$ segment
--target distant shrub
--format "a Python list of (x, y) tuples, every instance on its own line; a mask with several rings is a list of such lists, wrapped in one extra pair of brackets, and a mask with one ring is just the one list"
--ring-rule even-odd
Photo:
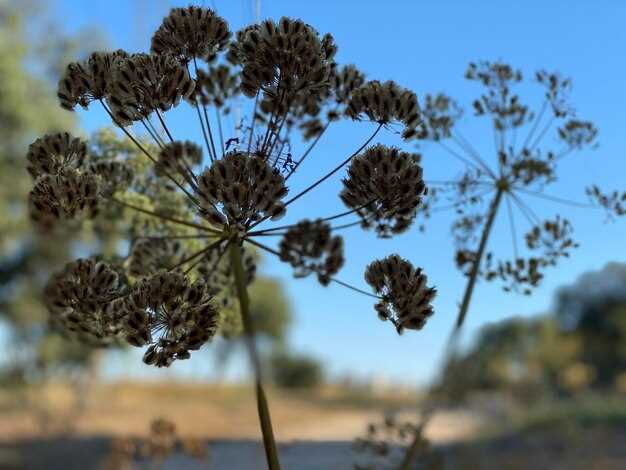
[(272, 354), (271, 361), (271, 367), (274, 383), (281, 388), (295, 389), (302, 388), (313, 388), (322, 384), (324, 380), (324, 373), (322, 364), (317, 359), (301, 354), (295, 354), (283, 351)]

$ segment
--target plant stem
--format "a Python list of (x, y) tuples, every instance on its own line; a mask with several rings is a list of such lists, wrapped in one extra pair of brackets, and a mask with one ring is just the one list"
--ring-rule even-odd
[[(498, 187), (495, 195), (490, 205), (486, 223), (483, 229), (476, 258), (473, 263), (456, 322), (453, 328), (447, 343), (445, 357), (451, 359), (458, 338), (458, 334), (463, 326), (469, 307), (476, 281), (480, 270), (480, 266), (494, 222), (504, 191), (501, 187)], [(405, 454), (399, 470), (411, 470), (415, 459), (418, 454), (420, 442), (421, 432), (416, 434), (411, 444)], [(430, 409), (423, 418), (419, 426), (420, 430), (424, 429), (434, 410)]]
[(485, 251), (490, 234), (503, 194), (503, 190), (498, 188), (490, 207), (487, 219), (482, 233), (476, 258), (473, 264), (463, 298), (455, 326), (455, 330), (459, 330), (463, 324), (469, 307), (476, 281), (478, 277), (480, 265)]
[(238, 241), (230, 241), (230, 259), (236, 283), (246, 344), (249, 354), (251, 363), (255, 377), (255, 387), (258, 411), (263, 437), (263, 441), (269, 470), (280, 470), (277, 448), (275, 442), (270, 414), (266, 396), (263, 386), (261, 366), (259, 356), (254, 337), (254, 328), (249, 307), (249, 299), (246, 282), (241, 259), (241, 247)]

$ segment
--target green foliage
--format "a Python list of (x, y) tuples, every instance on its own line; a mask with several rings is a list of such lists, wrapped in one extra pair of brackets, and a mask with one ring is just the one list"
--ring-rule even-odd
[[(19, 344), (13, 347), (20, 352), (9, 358), (15, 362), (30, 361), (36, 354), (32, 346), (41, 335), (41, 324), (46, 320), (45, 312), (38, 297), (38, 292), (45, 277), (44, 264), (53, 266), (67, 255), (70, 246), (62, 240), (52, 237), (43, 241), (32, 233), (26, 212), (27, 193), (32, 183), (23, 163), (27, 145), (39, 134), (56, 130), (66, 130), (73, 126), (74, 120), (71, 114), (59, 108), (54, 97), (53, 84), (33, 74), (29, 66), (31, 60), (43, 63), (56, 61), (57, 57), (35, 54), (33, 45), (28, 43), (24, 23), (15, 4), (4, 2), (0, 6), (0, 110), (0, 210), (2, 214), (0, 220), (0, 320), (11, 327), (11, 339)], [(49, 37), (50, 44), (55, 41), (55, 37)]]
[(626, 373), (626, 264), (610, 263), (600, 271), (583, 274), (575, 283), (560, 290), (557, 297), (556, 313), (564, 328), (579, 335), (582, 343), (581, 360), (594, 366), (596, 384), (600, 386), (611, 386), (620, 375)]
[(305, 388), (313, 388), (322, 384), (324, 379), (324, 372), (321, 363), (317, 360), (311, 357), (304, 355), (291, 353), (284, 350), (274, 352), (270, 360), (273, 379), (277, 386), (284, 388), (294, 389)]
[(249, 291), (251, 299), (251, 312), (257, 333), (275, 341), (283, 341), (285, 337), (292, 320), (290, 308), (289, 304), (278, 280), (271, 278), (265, 278), (261, 277), (256, 279), (250, 287)]
[(453, 396), (461, 396), (470, 391), (483, 390), (509, 390), (533, 396), (546, 391), (557, 393), (572, 392), (591, 387), (606, 387), (616, 385), (626, 370), (626, 265), (611, 264), (601, 271), (585, 274), (573, 285), (560, 289), (557, 296), (556, 314), (527, 319), (515, 318), (487, 326), (481, 331), (474, 345), (466, 352), (448, 362), (437, 388)]

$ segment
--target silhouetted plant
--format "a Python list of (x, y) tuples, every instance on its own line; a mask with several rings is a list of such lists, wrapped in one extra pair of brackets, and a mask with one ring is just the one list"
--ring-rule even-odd
[(443, 468), (443, 461), (442, 456), (433, 452), (429, 440), (423, 436), (423, 428), (409, 421), (401, 420), (395, 413), (387, 413), (382, 422), (370, 424), (365, 435), (354, 440), (353, 447), (358, 456), (353, 466), (354, 470), (379, 470), (396, 468), (401, 463), (405, 447), (413, 442), (416, 450), (415, 456), (419, 458), (419, 469), (430, 470), (437, 470)]
[[(523, 81), (522, 72), (504, 62), (470, 63), (464, 77), (483, 86), (483, 92), (472, 104), (474, 116), (488, 118), (493, 129), (494, 147), (491, 159), (477, 150), (458, 128), (464, 109), (446, 94), (427, 95), (424, 100), (423, 112), (425, 125), (419, 137), (438, 146), (463, 165), (460, 175), (431, 187), (421, 213), (426, 219), (441, 210), (455, 210), (457, 216), (451, 226), (456, 246), (455, 263), (468, 279), (446, 354), (453, 355), (457, 337), (465, 321), (477, 280), (500, 281), (505, 291), (515, 291), (528, 295), (543, 279), (547, 268), (555, 266), (561, 258), (568, 257), (578, 245), (572, 238), (573, 227), (568, 219), (559, 215), (544, 220), (524, 198), (529, 198), (579, 207), (603, 207), (614, 215), (624, 215), (623, 202), (626, 196), (615, 192), (605, 196), (595, 185), (586, 190), (592, 201), (583, 203), (549, 194), (546, 189), (557, 180), (559, 166), (566, 157), (589, 148), (594, 148), (598, 131), (592, 123), (578, 118), (569, 100), (571, 81), (554, 72), (538, 71), (534, 77), (534, 84), (544, 91), (540, 109), (535, 111), (521, 99), (514, 88)], [(512, 257), (496, 254), (487, 248), (500, 210), (506, 210), (512, 238)], [(516, 215), (525, 219), (529, 226), (528, 231), (521, 235)], [(410, 446), (401, 469), (409, 469), (412, 461)], [(543, 140), (551, 132), (556, 134), (557, 146)], [(449, 200), (443, 205), (437, 203), (445, 196)], [(520, 238), (525, 242), (526, 254), (523, 250)]]
[[(45, 136), (32, 143), (27, 157), (35, 185), (29, 197), (32, 221), (46, 233), (94, 217), (113, 217), (121, 210), (135, 211), (139, 221), (129, 229), (130, 253), (128, 259), (106, 260), (95, 258), (76, 260), (52, 278), (46, 290), (51, 317), (57, 324), (85, 339), (99, 343), (122, 339), (135, 347), (145, 347), (144, 363), (161, 367), (186, 358), (214, 336), (220, 325), (220, 305), (226, 306), (237, 297), (254, 376), (261, 425), (269, 468), (279, 468), (260, 362), (254, 338), (255, 323), (250, 311), (248, 287), (256, 272), (252, 249), (265, 251), (294, 266), (296, 278), (316, 274), (322, 286), (333, 282), (377, 299), (376, 310), (382, 320), (390, 320), (398, 330), (421, 329), (432, 312), (430, 302), (435, 294), (423, 272), (395, 254), (369, 265), (365, 276), (375, 295), (335, 278), (344, 261), (339, 229), (354, 225), (376, 229), (378, 236), (389, 237), (408, 229), (426, 192), (418, 155), (379, 145), (366, 148), (382, 129), (398, 125), (405, 140), (423, 133), (416, 95), (392, 82), (367, 81), (354, 66), (338, 67), (334, 60), (336, 49), (332, 35), (321, 36), (310, 26), (296, 19), (267, 20), (238, 31), (233, 41), (226, 22), (208, 8), (173, 8), (152, 38), (151, 53), (95, 52), (86, 61), (71, 63), (59, 84), (58, 98), (65, 109), (99, 104), (152, 164), (134, 172), (119, 154), (101, 158), (90, 153), (86, 143), (65, 133)], [(375, 128), (367, 141), (324, 176), (288, 199), (288, 181), (309, 155), (330, 124), (342, 118), (375, 123)], [(349, 164), (341, 198), (350, 210), (331, 216), (290, 225), (261, 228), (263, 223), (280, 219), (291, 205)], [(166, 122), (165, 112), (185, 101), (196, 110), (210, 164), (204, 171), (201, 145), (175, 139)], [(240, 122), (226, 140), (221, 116), (231, 113), (231, 100), (241, 94), (252, 100), (250, 118)], [(129, 126), (139, 123), (154, 142), (150, 146), (132, 134)], [(299, 158), (292, 158), (298, 130), (303, 140), (313, 140)], [(259, 241), (270, 236), (283, 237), (277, 250)], [(359, 216), (356, 222), (333, 226), (331, 221), (354, 214)], [(153, 188), (169, 187), (169, 196), (161, 196)], [(210, 118), (208, 108), (213, 107), (216, 115)]]
[(151, 422), (149, 435), (144, 438), (122, 438), (112, 441), (111, 452), (103, 467), (106, 470), (131, 470), (135, 468), (143, 468), (147, 462), (151, 468), (161, 468), (164, 462), (174, 453), (185, 455), (208, 466), (209, 456), (208, 443), (203, 440), (179, 436), (174, 423), (161, 417)]

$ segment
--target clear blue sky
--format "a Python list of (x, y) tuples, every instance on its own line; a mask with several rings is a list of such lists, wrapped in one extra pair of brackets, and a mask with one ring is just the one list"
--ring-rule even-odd
[[(355, 64), (371, 78), (392, 79), (420, 95), (445, 90), (467, 108), (480, 89), (462, 78), (468, 61), (503, 59), (520, 68), (529, 76), (538, 69), (558, 70), (574, 79), (572, 100), (581, 118), (593, 120), (600, 130), (600, 148), (573, 157), (563, 165), (560, 180), (548, 192), (584, 202), (583, 186), (593, 181), (608, 188), (625, 188), (626, 64), (625, 57), (626, 2), (566, 0), (510, 2), (494, 1), (416, 1), (322, 0), (315, 1), (261, 0), (261, 17), (297, 16), (323, 32), (332, 32), (339, 47), (338, 62)], [(425, 235), (415, 229), (391, 240), (380, 240), (355, 228), (345, 232), (347, 264), (339, 277), (363, 287), (362, 272), (369, 261), (396, 251), (424, 269), (439, 290), (435, 314), (423, 331), (398, 336), (391, 326), (377, 320), (370, 300), (334, 285), (325, 289), (312, 280), (292, 280), (290, 268), (268, 258), (262, 271), (282, 278), (296, 315), (291, 340), (294, 349), (310, 352), (325, 360), (334, 374), (349, 372), (362, 377), (378, 375), (409, 383), (423, 382), (433, 375), (462, 293), (464, 280), (454, 267), (449, 215), (440, 214), (431, 221)], [(599, 269), (609, 261), (626, 261), (624, 246), (625, 221), (605, 225), (602, 211), (565, 207), (527, 198), (539, 215), (566, 214), (572, 220), (580, 246), (573, 257), (547, 273), (547, 279), (531, 298), (503, 293), (498, 285), (479, 283), (466, 326), (470, 334), (486, 323), (514, 315), (529, 315), (549, 310), (554, 290), (585, 271)], [(135, 51), (147, 51), (151, 34), (171, 6), (189, 3), (160, 0), (56, 0), (53, 11), (69, 33), (96, 24), (107, 36), (110, 46)], [(358, 147), (371, 131), (371, 124), (351, 124), (327, 133), (293, 184), (301, 187)], [(295, 204), (288, 220), (329, 215), (341, 211), (338, 176)], [(216, 0), (196, 3), (217, 9), (234, 30), (254, 20), (254, 0)], [(426, 179), (448, 178), (462, 168), (436, 147), (424, 147)], [(493, 142), (490, 128), (474, 125), (469, 111), (459, 127), (468, 139), (489, 158), (493, 158)], [(177, 138), (202, 138), (191, 111), (171, 117)], [(501, 216), (490, 249), (510, 256), (511, 242), (507, 219)], [(81, 126), (89, 133), (106, 123), (101, 114), (81, 113)], [(209, 368), (194, 361), (179, 368), (189, 373)], [(526, 228), (524, 220), (518, 215), (518, 226)], [(383, 141), (398, 143), (386, 135)], [(124, 369), (135, 374), (140, 368)]]

